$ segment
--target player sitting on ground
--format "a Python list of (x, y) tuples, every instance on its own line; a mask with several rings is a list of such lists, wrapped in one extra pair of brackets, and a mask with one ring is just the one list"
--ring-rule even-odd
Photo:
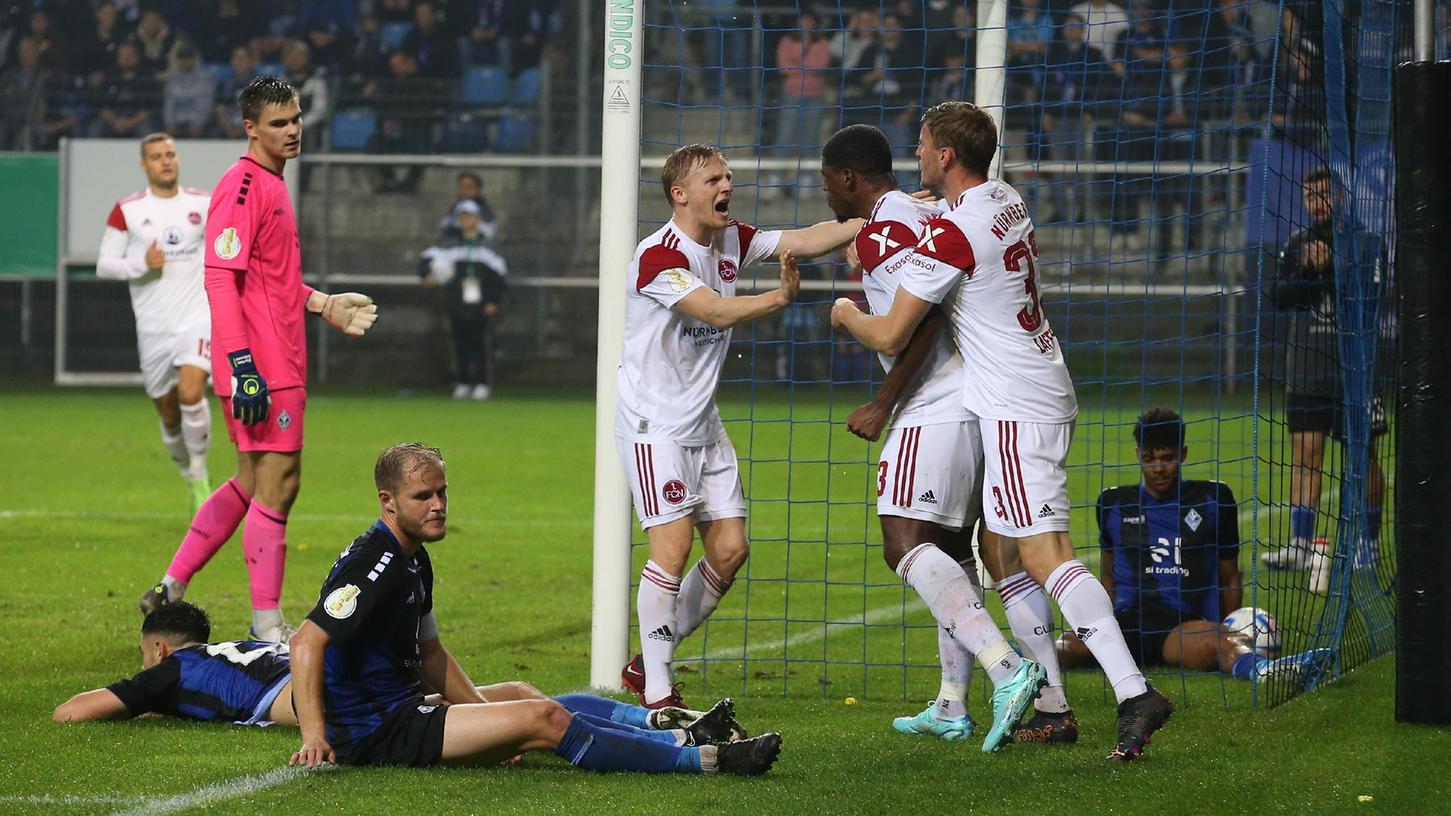
[(1073, 553), (1066, 465), (1077, 411), (1076, 393), (1060, 347), (1044, 314), (1036, 280), (1037, 245), (1027, 205), (1010, 185), (988, 177), (997, 147), (997, 127), (987, 112), (967, 102), (944, 102), (924, 114), (918, 151), (923, 184), (942, 191), (951, 210), (926, 224), (915, 247), (899, 262), (900, 287), (886, 315), (866, 315), (850, 299), (838, 298), (830, 314), (834, 326), (847, 330), (870, 349), (898, 355), (935, 303), (949, 312), (955, 341), (965, 363), (963, 403), (978, 419), (985, 458), (983, 498), (986, 526), (1005, 540), (1012, 539), (1030, 578), (1051, 593), (1069, 624), (1082, 633), (1113, 687), (1118, 703), (1118, 739), (1109, 759), (1127, 761), (1141, 754), (1152, 732), (1163, 726), (1173, 712), (1173, 703), (1147, 683), (1124, 642), (1109, 597)]
[[(892, 725), (898, 732), (929, 734), (950, 740), (970, 738), (974, 725), (966, 709), (965, 698), (974, 655), (994, 684), (993, 725), (982, 744), (985, 751), (997, 750), (1037, 694), (1046, 676), (1037, 662), (1018, 658), (984, 607), (971, 548), (971, 531), (982, 513), (978, 487), (982, 455), (976, 418), (962, 405), (962, 360), (943, 329), (944, 320), (936, 309), (917, 328), (899, 356), (878, 355), (890, 381), (884, 387), (896, 408), (877, 469), (878, 508), (886, 564), (917, 592), (936, 618), (942, 679), (938, 698), (917, 716), (897, 718)], [(939, 211), (897, 189), (890, 145), (882, 131), (868, 125), (852, 125), (835, 132), (821, 151), (821, 171), (828, 205), (839, 220), (866, 219), (853, 244), (869, 305), (876, 314), (887, 314), (897, 290), (900, 261), (918, 240), (917, 230)]]
[[(1136, 662), (1203, 671), (1218, 670), (1243, 679), (1256, 680), (1284, 672), (1298, 673), (1324, 664), (1325, 649), (1273, 660), (1255, 654), (1250, 638), (1218, 623), (1228, 611), (1241, 607), (1242, 577), (1238, 562), (1240, 544), (1236, 500), (1230, 488), (1219, 481), (1182, 479), (1181, 467), (1188, 454), (1183, 418), (1171, 410), (1153, 407), (1140, 416), (1133, 430), (1142, 482), (1108, 489), (1098, 498), (1096, 511), (1102, 557), (1101, 582), (1114, 599), (1114, 613)], [(1063, 665), (1074, 667), (1094, 665), (1092, 655), (1075, 633), (1064, 633), (1059, 642)]]
[[(102, 688), (80, 693), (54, 709), (55, 722), (72, 722), (129, 718), (152, 714), (202, 721), (220, 721), (243, 725), (298, 725), (292, 702), (288, 645), (259, 641), (228, 641), (209, 644), (210, 622), (204, 610), (184, 601), (170, 604), (149, 614), (141, 626), (142, 673)], [(651, 737), (680, 745), (712, 744), (746, 736), (734, 718), (732, 701), (722, 700), (707, 713), (675, 708), (653, 710), (592, 695), (572, 694), (553, 698), (570, 711), (609, 720), (626, 727), (655, 732)], [(476, 689), (489, 702), (548, 698), (525, 682), (507, 682)], [(442, 703), (440, 694), (424, 698), (430, 704)]]
[(211, 337), (210, 318), (204, 284), (203, 248), (209, 196), (206, 191), (179, 186), (179, 161), (174, 140), (165, 133), (152, 133), (141, 139), (141, 166), (147, 178), (148, 188), (118, 201), (108, 217), (96, 267), (98, 277), (127, 281), (136, 323), (137, 343), (144, 390), (153, 401), (160, 419), (162, 440), (187, 485), (191, 499), (191, 513), (195, 513), (211, 492), (206, 464), (212, 418), (205, 388), (211, 371), (210, 350)]
[[(762, 230), (731, 220), (732, 179), (724, 154), (712, 147), (690, 144), (673, 152), (663, 163), (661, 182), (672, 209), (671, 221), (639, 243), (627, 273), (625, 337), (618, 375), (620, 396), (615, 425), (616, 446), (629, 478), (635, 510), (649, 541), (649, 556), (641, 575), (637, 599), (641, 650), (622, 670), (622, 681), (646, 706), (681, 705), (670, 672), (676, 645), (703, 623), (717, 607), (749, 553), (743, 518), (746, 512), (735, 451), (720, 418), (714, 399), (734, 327), (773, 314), (795, 301), (800, 282), (794, 258), (819, 256), (847, 244), (861, 224), (829, 221), (793, 231)], [(780, 259), (780, 288), (757, 295), (736, 295), (737, 279), (749, 266), (768, 258)], [(705, 553), (688, 573), (684, 571), (698, 529)]]
[[(717, 745), (680, 746), (620, 728), (618, 723), (586, 713), (572, 713), (557, 701), (540, 699), (492, 702), (478, 690), (440, 640), (434, 614), (433, 573), (425, 543), (439, 541), (446, 535), (447, 483), (444, 463), (438, 450), (413, 443), (392, 446), (381, 453), (374, 471), (381, 519), (343, 551), (323, 584), (318, 603), (292, 640), (293, 696), (303, 743), (289, 763), (313, 767), (321, 763), (416, 766), (495, 764), (526, 751), (548, 750), (584, 769), (755, 775), (767, 772), (780, 752), (779, 733)], [(425, 700), (425, 685), (442, 696), (436, 704)]]

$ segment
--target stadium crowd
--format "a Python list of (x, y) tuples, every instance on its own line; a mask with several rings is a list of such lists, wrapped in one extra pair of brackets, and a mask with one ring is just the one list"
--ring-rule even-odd
[[(160, 128), (181, 137), (241, 138), (241, 122), (234, 103), (235, 93), (257, 74), (285, 75), (301, 92), (309, 148), (336, 134), (335, 148), (382, 152), (429, 152), (450, 147), (478, 149), (500, 129), (484, 130), (475, 117), (463, 118), (469, 108), (511, 105), (527, 111), (538, 97), (542, 72), (557, 50), (565, 13), (559, 0), (438, 0), (219, 0), (203, 3), (174, 0), (8, 0), (0, 5), (0, 150), (52, 150), (62, 137), (138, 138)], [(506, 128), (504, 148), (522, 149), (533, 134), (532, 120), (521, 115)]]

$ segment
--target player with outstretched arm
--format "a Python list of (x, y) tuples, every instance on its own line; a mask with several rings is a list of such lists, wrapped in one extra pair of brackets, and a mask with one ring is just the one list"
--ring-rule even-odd
[(1074, 554), (1070, 536), (1066, 462), (1077, 412), (1076, 394), (1060, 347), (1043, 312), (1035, 275), (1036, 243), (1026, 205), (1011, 185), (986, 178), (997, 147), (997, 129), (990, 115), (968, 102), (944, 102), (926, 111), (918, 149), (923, 185), (941, 191), (952, 209), (926, 224), (914, 249), (898, 262), (900, 285), (887, 315), (867, 315), (851, 299), (837, 299), (831, 321), (874, 350), (897, 356), (935, 303), (949, 312), (955, 341), (964, 361), (964, 404), (978, 419), (985, 462), (983, 486), (984, 519), (989, 530), (1013, 544), (1028, 574), (1056, 600), (1063, 614), (1105, 671), (1119, 703), (1118, 740), (1109, 758), (1128, 761), (1142, 753), (1151, 733), (1164, 725), (1174, 709), (1170, 701), (1146, 682), (1127, 648), (1107, 593)]
[(187, 485), (193, 514), (212, 492), (206, 467), (212, 416), (205, 389), (211, 370), (210, 354), (211, 328), (204, 283), (203, 249), (209, 196), (206, 191), (179, 185), (180, 161), (174, 140), (166, 133), (152, 133), (140, 140), (141, 165), (148, 187), (116, 202), (107, 219), (97, 261), (97, 277), (127, 281), (136, 323), (137, 342), (144, 389), (159, 415), (163, 444)]
[[(847, 244), (861, 225), (859, 218), (845, 224), (829, 221), (790, 231), (761, 230), (731, 218), (732, 175), (724, 154), (712, 147), (696, 144), (679, 147), (664, 162), (660, 180), (673, 214), (669, 222), (639, 243), (628, 269), (624, 348), (618, 374), (620, 397), (615, 426), (616, 444), (630, 483), (635, 511), (649, 541), (649, 559), (642, 571), (637, 600), (641, 650), (622, 670), (622, 681), (648, 707), (680, 705), (670, 665), (677, 645), (714, 612), (749, 553), (744, 523), (746, 513), (736, 454), (720, 418), (714, 399), (734, 327), (778, 312), (795, 300), (800, 284), (794, 258), (819, 256)], [(751, 265), (770, 257), (780, 260), (780, 287), (758, 295), (736, 295), (737, 278)], [(697, 530), (705, 553), (687, 574), (685, 568)]]
[(206, 227), (206, 289), (211, 312), (214, 388), (222, 400), (229, 436), (238, 448), (237, 472), (204, 502), (160, 583), (141, 597), (142, 614), (183, 596), (189, 583), (246, 518), (243, 545), (251, 590), (253, 639), (282, 642), (293, 633), (281, 614), (280, 599), (286, 557), (285, 524), (300, 483), (307, 363), (304, 315), (314, 313), (348, 335), (363, 335), (377, 318), (371, 299), (355, 293), (328, 295), (303, 284), (296, 218), (282, 174), (287, 161), (300, 155), (301, 115), (297, 91), (283, 78), (264, 76), (253, 79), (237, 96), (248, 138), (248, 151), (222, 177), (212, 194)]

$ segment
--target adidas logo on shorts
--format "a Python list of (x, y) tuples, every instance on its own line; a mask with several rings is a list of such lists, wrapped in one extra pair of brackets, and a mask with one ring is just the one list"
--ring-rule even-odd
[(928, 504), (938, 504), (933, 491), (929, 489), (920, 496), (917, 500), (919, 503)]
[(667, 624), (662, 626), (647, 634), (647, 638), (669, 642), (673, 642), (674, 636)]
[(1056, 514), (1048, 504), (1044, 504), (1041, 509), (1037, 517), (1040, 519), (1051, 517)]

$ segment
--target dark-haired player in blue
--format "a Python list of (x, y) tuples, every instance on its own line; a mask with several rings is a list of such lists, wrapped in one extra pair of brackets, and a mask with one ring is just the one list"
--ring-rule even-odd
[[(1142, 476), (1141, 483), (1109, 488), (1099, 496), (1096, 509), (1102, 559), (1100, 580), (1114, 600), (1115, 615), (1136, 661), (1142, 666), (1155, 664), (1201, 671), (1221, 671), (1251, 681), (1320, 664), (1324, 649), (1274, 660), (1254, 654), (1251, 639), (1220, 624), (1222, 617), (1242, 604), (1237, 504), (1230, 487), (1219, 481), (1182, 479), (1180, 468), (1188, 453), (1183, 419), (1170, 409), (1152, 408), (1139, 417), (1133, 432)], [(1064, 667), (1092, 666), (1093, 657), (1075, 633), (1065, 633), (1058, 642)]]
[[(770, 769), (780, 751), (779, 733), (718, 745), (676, 746), (624, 728), (608, 719), (571, 712), (554, 700), (540, 698), (489, 703), (440, 641), (433, 610), (433, 572), (425, 543), (441, 540), (446, 535), (447, 479), (440, 452), (415, 442), (391, 446), (380, 454), (373, 472), (380, 502), (380, 520), (344, 550), (324, 582), (318, 603), (292, 640), (293, 697), (303, 740), (289, 764), (314, 767), (324, 762), (357, 765), (490, 765), (531, 750), (550, 750), (581, 769), (758, 775)], [(442, 696), (438, 703), (425, 699), (425, 686)]]
[[(152, 713), (186, 719), (239, 724), (297, 726), (291, 695), (291, 671), (287, 644), (257, 641), (208, 642), (211, 628), (207, 613), (190, 603), (177, 601), (151, 612), (142, 624), (140, 645), (143, 671), (129, 679), (77, 694), (55, 709), (56, 722), (126, 719)], [(705, 713), (670, 707), (656, 710), (591, 695), (569, 694), (554, 699), (570, 711), (614, 721), (623, 729), (636, 729), (646, 737), (678, 745), (702, 745), (746, 736), (733, 716), (733, 704), (726, 699)], [(508, 682), (477, 688), (478, 693), (490, 702), (548, 698), (525, 682)], [(434, 705), (443, 701), (437, 694), (424, 699)]]

